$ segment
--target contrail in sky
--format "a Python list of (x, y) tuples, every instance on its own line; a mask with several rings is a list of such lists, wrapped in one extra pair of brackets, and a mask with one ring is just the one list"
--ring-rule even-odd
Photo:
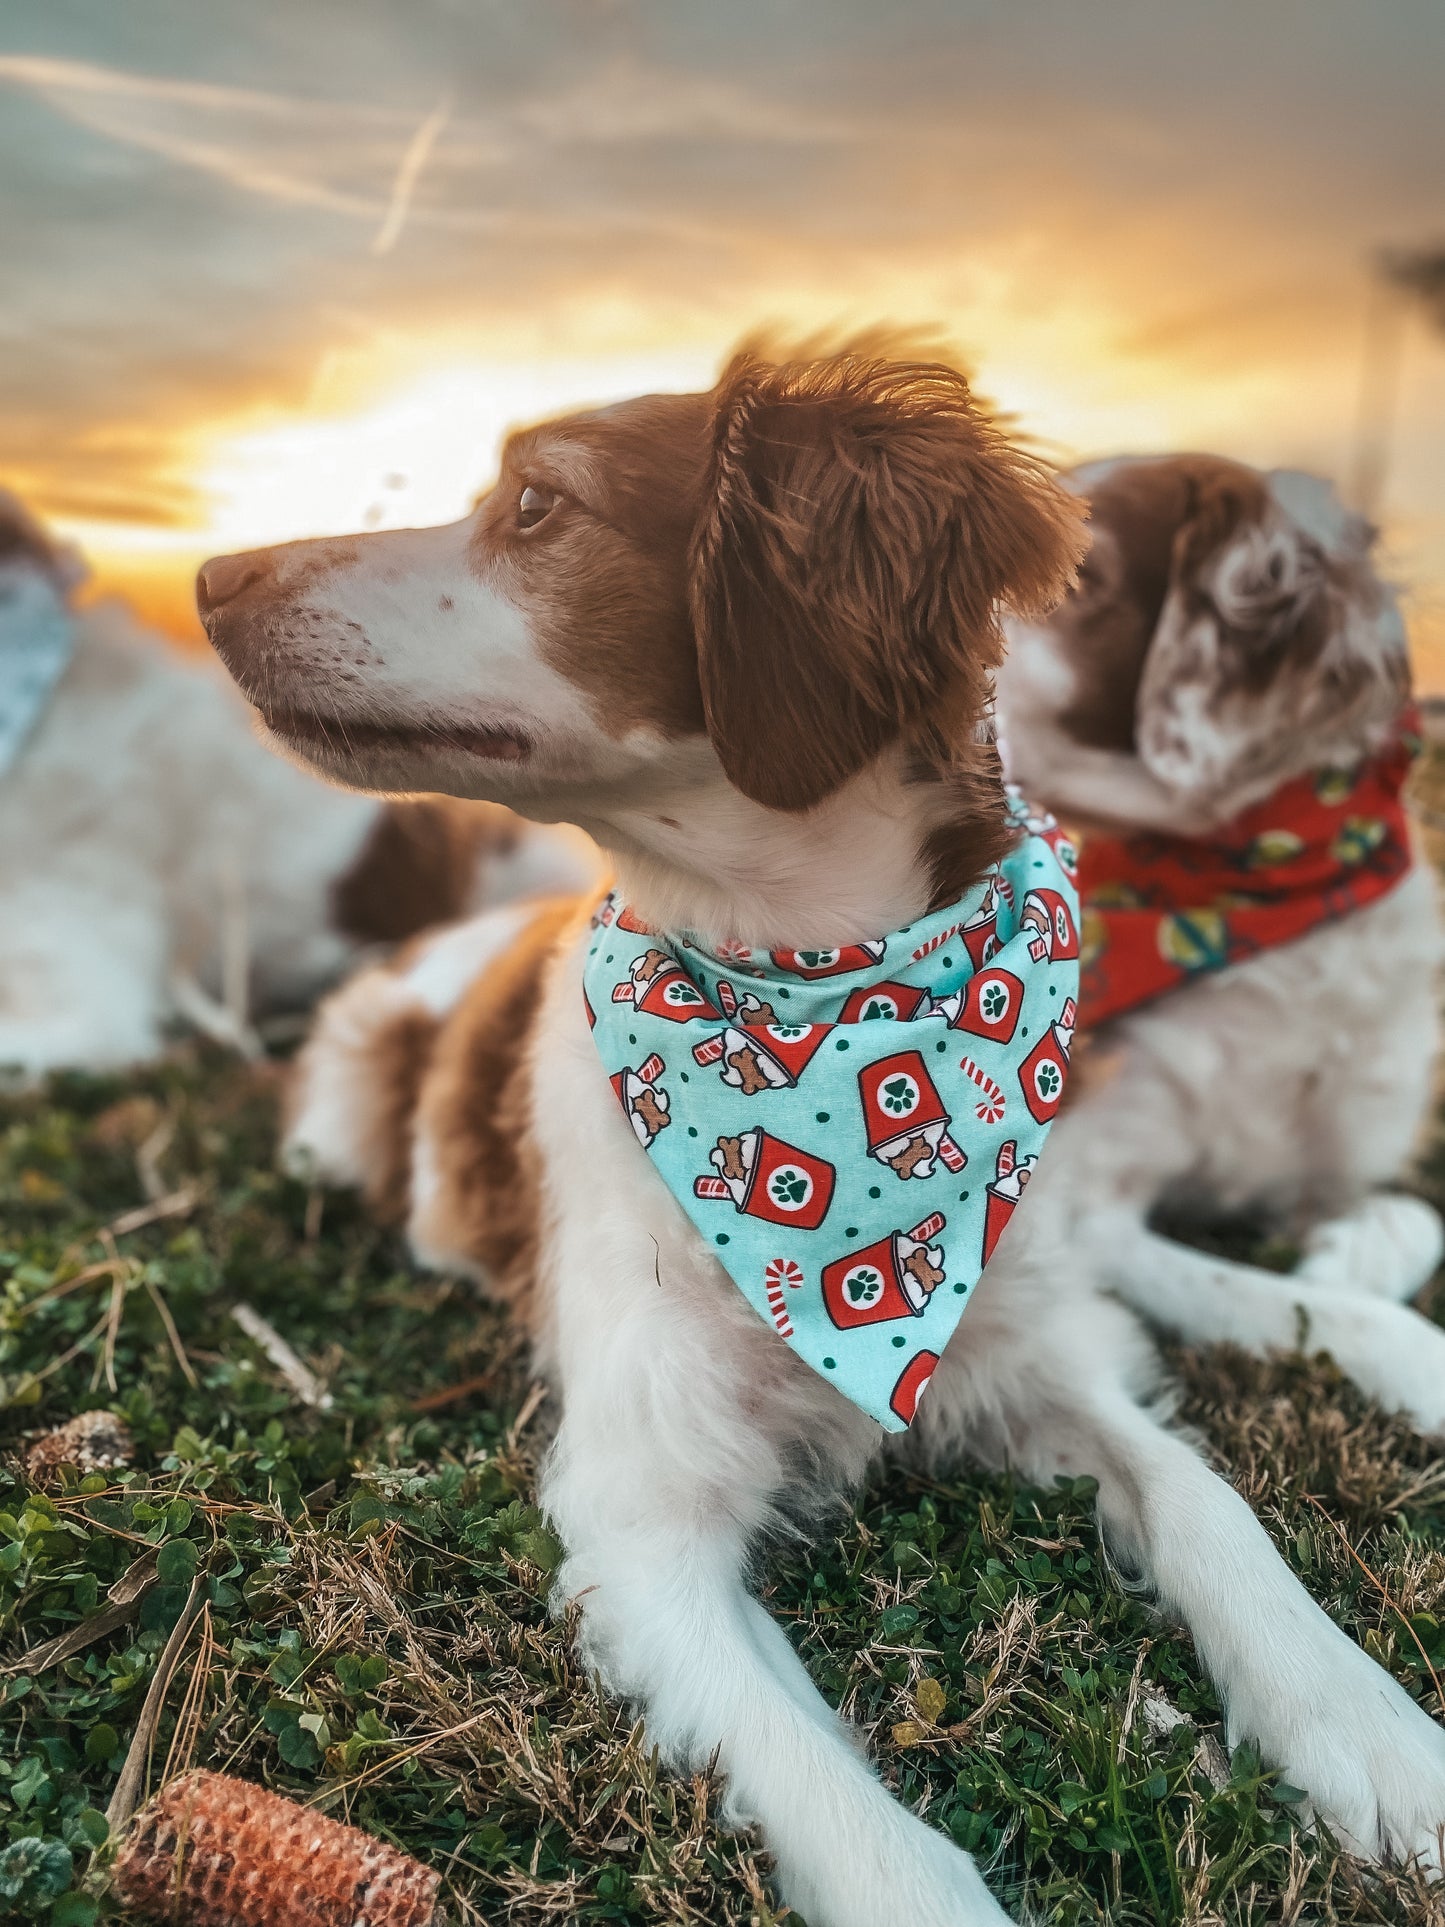
[(450, 99), (445, 94), (417, 129), (401, 158), (394, 181), (389, 205), (382, 224), (371, 245), (371, 251), (377, 255), (385, 255), (393, 249), (405, 225), (414, 191), (434, 146), (451, 113)]

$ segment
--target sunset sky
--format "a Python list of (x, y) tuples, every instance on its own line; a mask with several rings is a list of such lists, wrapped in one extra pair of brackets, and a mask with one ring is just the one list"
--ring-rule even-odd
[[(1440, 0), (1093, 0), (894, 0), (212, 0), (8, 0), (0, 24), (0, 476), (84, 545), (99, 574), (179, 632), (188, 625), (189, 574), (207, 553), (311, 534), (452, 518), (486, 482), (508, 423), (642, 389), (703, 385), (731, 340), (749, 327), (883, 319), (942, 324), (968, 355), (981, 387), (1059, 456), (1191, 446), (1344, 475), (1352, 464), (1372, 256), (1381, 247), (1445, 243), (1445, 7)], [(1408, 585), (1424, 680), (1445, 689), (1445, 335), (1416, 313), (1404, 322), (1397, 414), (1381, 511), (1390, 569)]]

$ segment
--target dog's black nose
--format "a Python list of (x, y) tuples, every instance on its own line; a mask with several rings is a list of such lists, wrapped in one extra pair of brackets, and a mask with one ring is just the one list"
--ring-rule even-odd
[(197, 605), (202, 618), (234, 599), (245, 589), (268, 574), (268, 552), (263, 550), (213, 558), (205, 563), (198, 572), (196, 584)]

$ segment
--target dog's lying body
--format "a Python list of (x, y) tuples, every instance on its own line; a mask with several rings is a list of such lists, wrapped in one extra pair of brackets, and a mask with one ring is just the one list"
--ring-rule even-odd
[[(1225, 964), (1101, 1025), (1093, 1040), (1099, 1066), (1051, 1144), (1040, 1187), (1068, 1186), (1076, 1201), (1075, 1247), (1086, 1245), (1108, 1282), (1137, 1310), (1192, 1342), (1230, 1340), (1251, 1349), (1326, 1348), (1365, 1391), (1431, 1433), (1445, 1431), (1445, 1332), (1395, 1303), (1422, 1287), (1441, 1256), (1440, 1220), (1423, 1201), (1382, 1191), (1405, 1174), (1432, 1096), (1442, 935), (1433, 876), (1423, 860), (1376, 900), (1281, 944)], [(1088, 890), (1088, 827), (1204, 838), (1303, 772), (1356, 764), (1388, 745), (1409, 687), (1405, 639), (1393, 598), (1370, 567), (1368, 528), (1342, 510), (1326, 484), (1292, 472), (1270, 477), (1212, 457), (1091, 464), (1073, 479), (1090, 498), (1095, 544), (1079, 586), (1044, 625), (1016, 627), (1000, 681), (1000, 728), (1013, 775), (1060, 817), (1085, 825), (1083, 876)], [(1293, 1279), (1208, 1257), (1149, 1230), (1147, 1216), (1159, 1206), (1199, 1217), (1260, 1213), (1303, 1245), (1305, 1258)]]
[[(1081, 541), (1064, 495), (981, 423), (960, 380), (943, 370), (878, 363), (862, 352), (783, 368), (743, 355), (711, 395), (647, 399), (515, 437), (496, 489), (457, 527), (290, 548), (206, 565), (200, 595), (214, 644), (282, 739), (354, 783), (424, 785), (579, 821), (613, 851), (626, 900), (650, 926), (718, 942), (827, 946), (895, 927), (982, 877), (1007, 840), (999, 772), (978, 730), (999, 648), (993, 610), (1043, 606), (1065, 583)], [(753, 1549), (779, 1519), (806, 1517), (858, 1479), (883, 1435), (759, 1320), (647, 1163), (589, 1036), (581, 979), (589, 905), (560, 904), (529, 919), (516, 911), (475, 919), (350, 982), (327, 1004), (300, 1066), (287, 1154), (403, 1213), (422, 1261), (476, 1272), (526, 1319), (562, 1407), (542, 1495), (568, 1549), (558, 1594), (579, 1602), (584, 1648), (613, 1689), (642, 1703), (650, 1737), (677, 1766), (722, 1765), (732, 1816), (760, 1824), (788, 1898), (818, 1927), (1001, 1921), (970, 1858), (888, 1797), (746, 1584)], [(1231, 1722), (1368, 1852), (1436, 1854), (1445, 1804), (1445, 1735), (1309, 1601), (1242, 1500), (1143, 1408), (1157, 1369), (1135, 1318), (1080, 1284), (1051, 1213), (1022, 1208), (935, 1371), (904, 1449), (936, 1465), (967, 1455), (1047, 1483), (1058, 1473), (1094, 1473), (1109, 1543), (1191, 1628)], [(345, 722), (352, 753), (340, 753), (322, 722)]]
[(245, 1003), (261, 1010), (305, 1002), (373, 948), (484, 904), (586, 882), (590, 863), (580, 836), (573, 846), (498, 809), (450, 804), (390, 805), (333, 789), (263, 750), (245, 707), (211, 660), (189, 658), (141, 628), (117, 603), (61, 609), (74, 567), (13, 500), (0, 497), (0, 591), (52, 596), (52, 618), (70, 623), (74, 638), (67, 667), (0, 784), (0, 1068), (34, 1076), (62, 1066), (104, 1070), (147, 1059), (159, 1051), (166, 1022), (181, 1014), (224, 1031), (228, 1010), (218, 1002), (228, 971), (245, 979)]

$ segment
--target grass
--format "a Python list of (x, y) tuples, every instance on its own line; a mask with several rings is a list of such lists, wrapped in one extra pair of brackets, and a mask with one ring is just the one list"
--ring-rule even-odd
[[(194, 1592), (198, 1606), (150, 1740), (149, 1784), (193, 1762), (248, 1776), (385, 1836), (443, 1871), (445, 1904), (454, 1921), (774, 1922), (765, 1858), (755, 1841), (717, 1828), (718, 1785), (661, 1771), (632, 1715), (599, 1696), (543, 1603), (558, 1550), (533, 1503), (534, 1462), (549, 1419), (513, 1333), (465, 1287), (412, 1273), (397, 1242), (345, 1201), (318, 1202), (271, 1169), (276, 1077), (185, 1046), (159, 1068), (124, 1080), (65, 1079), (0, 1107), (0, 1914), (78, 1927), (106, 1916), (107, 1806), (167, 1637)], [(1296, 1825), (1296, 1797), (1244, 1753), (1225, 1759), (1217, 1706), (1186, 1639), (1118, 1585), (1097, 1542), (1087, 1480), (1042, 1493), (985, 1476), (935, 1483), (890, 1471), (821, 1544), (773, 1560), (765, 1595), (825, 1693), (865, 1730), (889, 1785), (984, 1861), (999, 1897), (1050, 1923), (1425, 1923), (1441, 1917), (1418, 1876), (1367, 1871)], [(1326, 1359), (1259, 1363), (1221, 1352), (1177, 1355), (1184, 1406), (1312, 1594), (1438, 1717), (1445, 1665), (1445, 1466), (1416, 1436), (1359, 1400)], [(21, 1468), (26, 1436), (100, 1405), (124, 1415), (137, 1447), (132, 1468), (35, 1490)], [(330, 1410), (308, 1409), (230, 1313), (242, 1299), (273, 1323), (332, 1389)], [(144, 1201), (137, 1158), (153, 1189), (190, 1190), (189, 1207), (131, 1230), (105, 1231)], [(1426, 1160), (1425, 1188), (1445, 1202), (1445, 1145)], [(126, 1573), (147, 1579), (132, 1610), (107, 1598)], [(39, 1648), (74, 1628), (68, 1655), (43, 1665)]]

